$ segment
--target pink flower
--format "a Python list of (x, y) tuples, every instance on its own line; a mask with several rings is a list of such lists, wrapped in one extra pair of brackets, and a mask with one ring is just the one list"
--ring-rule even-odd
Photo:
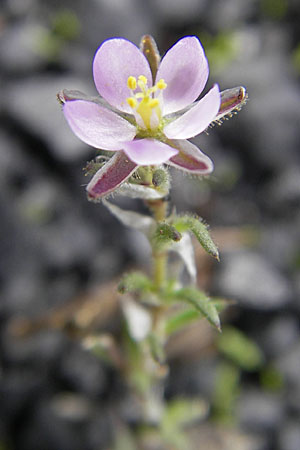
[(96, 53), (93, 63), (93, 72), (95, 84), (101, 99), (90, 99), (83, 95), (63, 96), (63, 112), (68, 123), (75, 135), (84, 142), (96, 148), (115, 152), (113, 156), (94, 176), (88, 185), (87, 190), (90, 197), (97, 198), (108, 194), (129, 178), (138, 166), (167, 164), (194, 174), (205, 175), (213, 171), (213, 162), (193, 144), (187, 140), (203, 132), (217, 117), (221, 103), (221, 97), (218, 85), (214, 85), (210, 91), (199, 101), (195, 101), (204, 89), (209, 73), (208, 63), (198, 37), (188, 36), (178, 41), (166, 54), (161, 61), (154, 81), (146, 56), (132, 43), (122, 38), (115, 38), (104, 41)]

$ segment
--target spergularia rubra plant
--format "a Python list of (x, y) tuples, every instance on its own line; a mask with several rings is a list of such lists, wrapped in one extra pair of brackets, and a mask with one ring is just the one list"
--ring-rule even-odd
[[(141, 423), (157, 424), (156, 433), (173, 448), (187, 448), (175, 417), (164, 402), (161, 384), (167, 373), (165, 345), (171, 335), (197, 318), (205, 317), (216, 329), (220, 330), (219, 312), (225, 304), (223, 300), (211, 298), (196, 287), (196, 268), (190, 234), (195, 236), (206, 252), (219, 260), (218, 250), (202, 220), (193, 215), (178, 215), (168, 207), (168, 196), (170, 185), (167, 166), (172, 166), (195, 175), (207, 176), (213, 171), (213, 164), (209, 157), (188, 140), (204, 131), (212, 124), (221, 122), (224, 116), (230, 116), (244, 104), (247, 97), (246, 91), (242, 86), (220, 92), (217, 83), (198, 101), (199, 96), (205, 87), (209, 73), (208, 63), (199, 39), (194, 36), (184, 37), (173, 46), (161, 60), (154, 39), (144, 35), (139, 48), (125, 39), (117, 38), (106, 40), (97, 50), (93, 63), (93, 75), (99, 97), (90, 97), (78, 91), (63, 90), (58, 95), (66, 119), (74, 134), (85, 143), (102, 151), (102, 156), (87, 166), (87, 172), (94, 175), (87, 186), (88, 199), (93, 200), (103, 200), (104, 205), (127, 226), (144, 233), (150, 243), (153, 259), (153, 272), (151, 278), (138, 272), (124, 276), (118, 290), (124, 294), (122, 305), (128, 332), (126, 339), (131, 342), (127, 347), (126, 375), (141, 401), (142, 415)], [(113, 192), (144, 199), (152, 215), (144, 215), (131, 211), (125, 211), (104, 199)], [(179, 276), (168, 272), (168, 251), (174, 251), (179, 255), (190, 278), (190, 284), (184, 287)], [(186, 417), (190, 417), (192, 411), (200, 414), (204, 410), (188, 402), (181, 404)], [(169, 413), (172, 417), (172, 424), (168, 418)]]
[(194, 103), (205, 87), (209, 73), (208, 63), (198, 37), (188, 36), (180, 40), (169, 50), (155, 69), (142, 51), (131, 42), (120, 38), (109, 39), (100, 46), (95, 56), (93, 64), (93, 74), (96, 87), (100, 95), (100, 99), (76, 98), (62, 92), (60, 98), (63, 104), (63, 112), (70, 127), (77, 137), (93, 147), (117, 153), (110, 163), (96, 174), (87, 187), (87, 191), (90, 197), (97, 198), (108, 194), (131, 176), (138, 166), (160, 165), (164, 163), (197, 175), (207, 175), (213, 171), (213, 164), (209, 157), (187, 140), (201, 133), (208, 128), (211, 123), (217, 120), (222, 104), (219, 86), (215, 84), (202, 99)]

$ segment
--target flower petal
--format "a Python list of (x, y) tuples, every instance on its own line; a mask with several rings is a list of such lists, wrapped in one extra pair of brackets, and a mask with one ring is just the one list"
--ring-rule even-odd
[(208, 63), (202, 45), (196, 36), (190, 36), (179, 40), (166, 54), (162, 60), (157, 75), (156, 80), (163, 78), (167, 84), (167, 88), (163, 92), (164, 105), (163, 110), (164, 115), (177, 111), (184, 108), (198, 98), (204, 88), (207, 81), (209, 72)]
[(119, 38), (114, 38), (105, 41), (99, 48), (94, 58), (93, 67), (93, 74), (96, 87), (101, 96), (105, 98), (111, 105), (122, 111), (131, 113), (132, 111), (126, 101), (127, 98), (132, 94), (127, 86), (128, 76), (133, 76), (137, 78), (142, 74), (149, 80), (149, 84), (152, 84), (152, 77), (150, 67), (147, 60), (140, 50), (132, 42)]
[(72, 101), (68, 101), (64, 104), (63, 109), (64, 114), (69, 125), (76, 136), (84, 142), (94, 147), (114, 151), (122, 149), (122, 145), (118, 142), (132, 140), (136, 133), (136, 128), (127, 121), (112, 111), (93, 102), (82, 100), (76, 100)]
[(213, 163), (208, 156), (202, 153), (200, 149), (190, 142), (185, 140), (174, 140), (172, 142), (179, 151), (179, 153), (171, 158), (167, 163), (167, 164), (172, 166), (178, 169), (182, 170), (198, 175), (203, 175), (210, 174), (213, 170)]
[(221, 99), (218, 85), (215, 85), (196, 105), (186, 112), (180, 117), (176, 119), (164, 128), (164, 133), (168, 138), (183, 139), (187, 139), (196, 136), (205, 130), (216, 117), (219, 111)]
[(124, 142), (122, 148), (129, 158), (135, 163), (139, 165), (158, 165), (164, 163), (170, 159), (170, 158), (178, 153), (178, 150), (173, 148), (168, 145), (156, 140), (152, 139), (142, 139), (138, 140), (134, 140), (130, 142)]
[(93, 177), (89, 183), (86, 189), (90, 200), (96, 200), (102, 197), (107, 195), (116, 189), (122, 183), (127, 180), (137, 167), (137, 165), (128, 159), (126, 155), (122, 152), (118, 152), (111, 157), (111, 158)]

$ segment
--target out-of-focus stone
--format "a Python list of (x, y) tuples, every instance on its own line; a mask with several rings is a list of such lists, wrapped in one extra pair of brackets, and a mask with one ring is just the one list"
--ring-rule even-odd
[(261, 342), (265, 353), (272, 358), (284, 354), (289, 351), (292, 346), (296, 344), (299, 338), (299, 334), (297, 318), (291, 315), (284, 317), (280, 317), (274, 320), (269, 324), (267, 324), (266, 328), (262, 332)]
[(239, 304), (242, 306), (264, 310), (275, 310), (287, 305), (291, 299), (292, 294), (290, 285), (286, 279), (272, 264), (260, 254), (248, 251), (240, 251), (223, 254), (219, 271), (216, 277), (216, 284), (218, 288), (218, 292), (227, 297), (238, 300)]
[(237, 417), (240, 424), (245, 430), (266, 433), (269, 431), (273, 430), (280, 425), (284, 415), (284, 410), (285, 406), (280, 395), (265, 393), (260, 390), (249, 389), (243, 392), (238, 399), (236, 418)]
[(299, 450), (300, 446), (300, 433), (299, 420), (290, 420), (281, 426), (279, 432), (279, 445), (278, 449), (281, 450)]
[[(85, 144), (77, 138), (73, 134), (64, 118), (61, 108), (56, 98), (57, 92), (64, 88), (77, 89), (83, 92), (88, 92), (93, 90), (92, 86), (89, 88), (80, 80), (63, 77), (52, 78), (48, 77), (37, 76), (26, 80), (20, 81), (6, 87), (5, 105), (5, 112), (21, 125), (30, 134), (40, 139), (45, 146), (45, 150), (41, 147), (41, 152), (50, 150), (57, 159), (61, 160), (65, 164), (71, 161), (81, 159), (88, 160), (91, 156), (95, 154), (95, 150)], [(98, 95), (97, 94), (94, 87), (94, 95)], [(91, 77), (91, 86), (92, 84), (92, 75)]]

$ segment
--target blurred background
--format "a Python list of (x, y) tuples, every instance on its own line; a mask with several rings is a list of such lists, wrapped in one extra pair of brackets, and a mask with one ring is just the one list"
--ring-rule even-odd
[[(84, 187), (88, 183), (82, 169), (96, 152), (73, 136), (62, 115), (55, 93), (62, 89), (77, 89), (96, 96), (91, 70), (93, 57), (101, 42), (110, 37), (124, 37), (138, 44), (142, 34), (153, 34), (162, 54), (181, 37), (191, 34), (201, 38), (210, 64), (210, 74), (207, 90), (217, 81), (223, 89), (241, 85), (247, 86), (249, 101), (239, 114), (194, 140), (215, 162), (215, 171), (209, 180), (199, 180), (174, 172), (171, 199), (178, 210), (196, 212), (208, 222), (221, 253), (221, 263), (213, 262), (197, 247), (198, 285), (210, 293), (236, 302), (223, 315), (224, 334), (220, 337), (204, 324), (192, 327), (167, 345), (171, 369), (166, 391), (168, 399), (176, 395), (200, 397), (209, 405), (210, 415), (197, 426), (199, 449), (300, 450), (300, 274), (300, 213), (299, 209), (300, 191), (300, 4), (298, 0), (98, 0), (2, 0), (0, 4), (0, 197), (1, 219), (0, 268), (1, 297), (0, 312), (0, 450), (89, 450), (110, 449), (117, 421), (134, 421), (134, 409), (127, 400), (126, 389), (115, 371), (87, 350), (81, 340), (97, 330), (118, 333), (120, 322), (115, 287), (122, 272), (137, 267), (148, 268), (149, 249), (143, 237), (125, 228), (100, 204), (88, 203)], [(139, 209), (142, 204), (123, 200), (123, 205)]]

